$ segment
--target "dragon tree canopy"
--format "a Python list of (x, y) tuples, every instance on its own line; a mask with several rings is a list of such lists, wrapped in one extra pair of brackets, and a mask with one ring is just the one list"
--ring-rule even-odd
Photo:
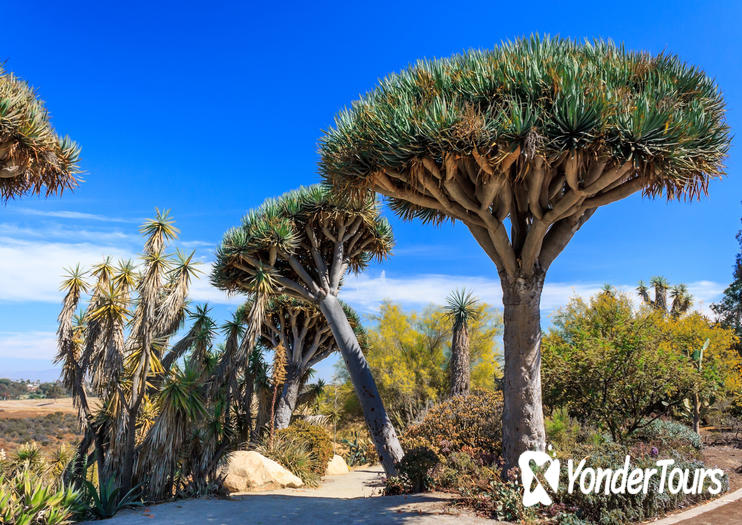
[[(371, 189), (390, 197), (390, 205), (402, 218), (437, 223), (447, 219), (463, 221), (500, 269), (510, 276), (546, 269), (574, 233), (597, 208), (639, 191), (648, 196), (664, 195), (669, 199), (696, 198), (706, 193), (710, 179), (721, 175), (730, 140), (722, 97), (712, 78), (673, 55), (633, 52), (606, 41), (578, 43), (565, 39), (533, 36), (506, 43), (491, 50), (469, 52), (438, 60), (423, 60), (408, 69), (381, 80), (378, 87), (341, 112), (321, 142), (320, 173), (339, 193), (360, 195)], [(510, 224), (509, 237), (502, 224), (507, 218)]]
[(362, 199), (343, 199), (324, 185), (315, 185), (297, 189), (265, 203), (245, 216), (240, 227), (229, 229), (217, 251), (217, 259), (212, 276), (214, 286), (233, 292), (251, 293), (266, 292), (274, 295), (277, 291), (306, 300), (310, 295), (315, 298), (320, 288), (337, 291), (346, 270), (357, 272), (366, 267), (373, 258), (382, 259), (390, 253), (393, 243), (392, 231), (387, 221), (379, 215), (376, 199), (370, 193)]
[(49, 195), (76, 186), (77, 182), (79, 147), (67, 137), (59, 137), (50, 123), (49, 114), (34, 89), (11, 73), (6, 73), (0, 64), (0, 201), (5, 201), (28, 193)]

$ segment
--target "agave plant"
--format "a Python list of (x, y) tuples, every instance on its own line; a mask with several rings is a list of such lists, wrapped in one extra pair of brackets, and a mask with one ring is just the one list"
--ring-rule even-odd
[(28, 193), (49, 195), (76, 186), (78, 169), (79, 147), (67, 137), (63, 138), (57, 135), (49, 120), (49, 114), (34, 89), (11, 73), (6, 72), (0, 65), (0, 200), (4, 201)]
[(320, 172), (339, 194), (361, 198), (371, 189), (389, 197), (391, 208), (403, 218), (435, 223), (450, 220), (462, 221), (494, 263), (504, 291), (504, 381), (503, 441), (506, 470), (516, 465), (521, 452), (545, 447), (540, 381), (540, 299), (547, 270), (578, 230), (599, 208), (637, 193), (671, 199), (696, 198), (706, 194), (709, 181), (720, 176), (730, 140), (722, 95), (712, 79), (668, 53), (652, 56), (600, 41), (581, 44), (565, 39), (531, 37), (505, 43), (491, 50), (473, 51), (439, 60), (423, 60), (408, 69), (383, 79), (379, 86), (336, 117), (335, 126), (322, 137)]
[(479, 302), (467, 289), (461, 289), (453, 292), (449, 295), (445, 309), (446, 313), (453, 322), (450, 368), (451, 396), (462, 395), (468, 395), (470, 388), (470, 369), (469, 332), (468, 328), (469, 322), (477, 318), (478, 314), (477, 307)]
[(261, 326), (267, 296), (286, 295), (318, 306), (331, 329), (349, 372), (371, 433), (387, 473), (392, 474), (403, 454), (396, 433), (387, 415), (358, 340), (338, 298), (344, 275), (349, 271), (357, 272), (365, 268), (372, 259), (384, 257), (390, 253), (393, 241), (390, 225), (380, 216), (375, 198), (370, 197), (352, 202), (334, 195), (324, 186), (316, 185), (285, 194), (278, 199), (270, 200), (245, 216), (241, 227), (227, 231), (218, 251), (211, 282), (228, 291), (252, 294), (254, 298), (248, 329)]

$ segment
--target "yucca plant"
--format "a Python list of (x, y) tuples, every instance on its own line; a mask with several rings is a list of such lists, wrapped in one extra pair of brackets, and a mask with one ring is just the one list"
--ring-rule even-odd
[(61, 138), (51, 125), (48, 112), (34, 89), (11, 73), (6, 72), (0, 64), (0, 200), (5, 201), (28, 193), (49, 195), (76, 186), (78, 169), (79, 147), (67, 137)]
[(693, 304), (693, 297), (689, 292), (686, 285), (682, 284), (671, 286), (665, 278), (661, 276), (655, 276), (650, 280), (650, 284), (654, 291), (654, 298), (650, 297), (649, 289), (643, 281), (639, 281), (637, 288), (637, 293), (645, 304), (660, 312), (665, 315), (669, 315), (676, 318), (688, 312)]
[(267, 297), (284, 294), (317, 305), (331, 329), (349, 372), (371, 433), (385, 469), (391, 475), (395, 470), (394, 464), (402, 458), (402, 450), (393, 427), (386, 412), (360, 345), (338, 296), (346, 272), (360, 272), (373, 258), (382, 259), (390, 253), (394, 241), (389, 223), (380, 216), (376, 200), (372, 197), (352, 202), (336, 196), (325, 186), (316, 185), (297, 190), (267, 201), (259, 208), (250, 212), (244, 217), (242, 225), (227, 232), (218, 250), (211, 282), (227, 291), (247, 293), (254, 297), (249, 325), (260, 327)]
[[(72, 392), (85, 432), (78, 449), (77, 474), (83, 477), (90, 447), (94, 445), (100, 486), (114, 479), (119, 494), (126, 494), (132, 489), (136, 478), (148, 475), (152, 465), (160, 460), (139, 452), (141, 444), (152, 429), (159, 430), (158, 422), (166, 410), (161, 405), (155, 420), (153, 401), (157, 399), (156, 383), (169, 372), (162, 367), (162, 360), (170, 339), (181, 326), (187, 314), (186, 299), (191, 280), (197, 271), (192, 254), (185, 255), (178, 251), (173, 255), (164, 253), (167, 242), (176, 238), (178, 233), (168, 212), (156, 212), (155, 218), (147, 221), (140, 229), (145, 238), (144, 254), (138, 268), (128, 261), (114, 265), (109, 258), (93, 267), (89, 274), (95, 280), (92, 285), (85, 281), (87, 274), (78, 267), (70, 271), (63, 284), (65, 295), (59, 319), (57, 361), (62, 363), (65, 386)], [(95, 410), (87, 401), (85, 385), (88, 381), (101, 402)], [(88, 304), (81, 321), (74, 322), (73, 317), (86, 292), (90, 292)], [(162, 487), (153, 487), (153, 493), (159, 494)]]
[(602, 41), (578, 43), (565, 39), (533, 36), (508, 42), (490, 50), (472, 51), (445, 59), (421, 61), (403, 72), (386, 77), (377, 87), (336, 117), (335, 125), (322, 137), (320, 170), (325, 180), (341, 195), (364, 197), (371, 190), (384, 194), (400, 217), (436, 224), (446, 220), (462, 221), (496, 266), (504, 294), (504, 409), (503, 416), (505, 468), (513, 468), (524, 449), (543, 449), (545, 442), (540, 383), (540, 300), (546, 271), (578, 230), (600, 207), (640, 192), (649, 197), (664, 195), (670, 200), (705, 196), (710, 180), (721, 175), (730, 139), (721, 92), (710, 77), (671, 54), (650, 55)]
[(448, 297), (445, 311), (447, 315), (453, 322), (450, 364), (449, 368), (450, 380), (450, 396), (469, 395), (471, 370), (469, 344), (469, 323), (477, 318), (478, 314), (477, 306), (479, 302), (466, 288), (452, 292)]

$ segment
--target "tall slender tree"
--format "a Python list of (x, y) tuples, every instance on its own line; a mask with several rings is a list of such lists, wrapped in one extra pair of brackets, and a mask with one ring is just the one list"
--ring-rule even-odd
[(503, 431), (505, 468), (514, 467), (522, 451), (545, 447), (540, 372), (540, 299), (546, 272), (576, 232), (601, 207), (640, 192), (649, 197), (664, 195), (669, 199), (698, 198), (706, 193), (709, 180), (720, 175), (730, 140), (721, 93), (709, 76), (671, 55), (633, 52), (604, 41), (580, 44), (565, 39), (529, 37), (506, 43), (492, 50), (472, 51), (446, 59), (421, 61), (401, 73), (386, 77), (377, 88), (340, 113), (321, 141), (321, 174), (342, 195), (362, 197), (371, 189), (388, 196), (392, 207), (401, 217), (431, 223), (461, 220), (494, 263), (503, 289), (505, 353)]
[[(711, 308), (715, 315), (717, 320), (723, 327), (733, 329), (737, 335), (738, 341), (736, 348), (741, 357), (742, 355), (742, 250), (736, 256), (733, 271), (733, 281), (724, 291), (722, 296), (719, 302), (711, 305)], [(742, 230), (737, 233), (736, 238), (741, 248), (742, 248)]]
[(370, 196), (365, 199), (351, 201), (335, 196), (324, 186), (316, 185), (288, 193), (247, 214), (242, 225), (227, 232), (218, 250), (212, 280), (215, 285), (229, 291), (250, 293), (256, 295), (255, 304), (266, 304), (261, 295), (285, 295), (316, 304), (328, 323), (345, 362), (364, 413), (366, 423), (386, 471), (390, 475), (396, 473), (395, 463), (401, 460), (403, 453), (393, 426), (388, 416), (358, 340), (338, 298), (344, 275), (348, 272), (360, 272), (374, 258), (382, 258), (390, 253), (393, 241), (390, 225), (380, 216), (375, 199)]
[(476, 318), (479, 312), (477, 308), (479, 301), (465, 288), (451, 293), (447, 299), (446, 312), (453, 322), (451, 349), (451, 356), (449, 369), (450, 377), (450, 396), (467, 395), (470, 389), (471, 365), (469, 346), (469, 322)]

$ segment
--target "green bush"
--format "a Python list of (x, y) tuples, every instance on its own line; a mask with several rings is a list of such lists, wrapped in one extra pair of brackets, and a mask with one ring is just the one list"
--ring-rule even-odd
[(58, 487), (56, 479), (45, 477), (27, 468), (18, 471), (11, 477), (6, 477), (0, 473), (0, 523), (22, 525), (59, 525), (71, 522), (70, 517), (80, 509), (80, 495), (69, 487)]
[(433, 479), (431, 476), (431, 471), (439, 462), (437, 454), (428, 448), (424, 447), (418, 447), (407, 451), (402, 460), (397, 464), (397, 468), (399, 475), (404, 481), (410, 492), (415, 493), (430, 490), (433, 485)]
[(442, 459), (454, 452), (464, 452), (485, 463), (492, 463), (501, 451), (502, 429), (501, 425), (502, 403), (502, 395), (498, 392), (476, 391), (466, 396), (457, 396), (432, 407), (420, 423), (409, 428), (401, 440), (404, 449), (409, 450), (419, 447), (426, 447), (432, 450)]
[(311, 455), (313, 460), (312, 470), (320, 476), (324, 476), (329, 462), (333, 456), (333, 444), (329, 433), (322, 427), (299, 420), (290, 425), (288, 428), (277, 431), (275, 434), (284, 437), (294, 438), (298, 441), (305, 444)]
[(657, 446), (660, 452), (669, 449), (681, 450), (690, 449), (697, 451), (702, 448), (702, 441), (700, 435), (685, 425), (672, 421), (667, 421), (658, 419), (653, 421), (648, 425), (639, 429), (632, 437), (636, 440)]
[(266, 437), (265, 442), (256, 450), (261, 454), (275, 461), (300, 478), (308, 486), (317, 486), (321, 478), (315, 468), (315, 458), (305, 441), (294, 435), (284, 432), (276, 432), (272, 440)]

